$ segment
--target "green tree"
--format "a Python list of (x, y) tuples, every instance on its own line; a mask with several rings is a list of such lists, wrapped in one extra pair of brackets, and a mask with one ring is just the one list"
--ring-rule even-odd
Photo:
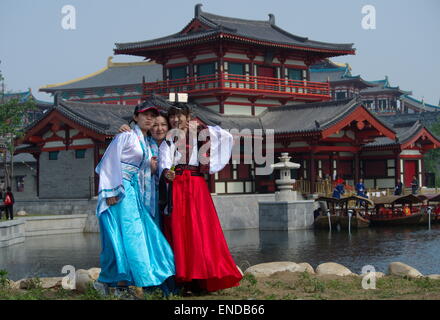
[[(440, 187), (440, 149), (433, 149), (426, 153), (424, 157), (425, 165), (428, 172), (431, 172), (435, 174), (435, 185), (436, 187)], [(429, 128), (430, 131), (439, 138), (440, 138), (440, 115), (438, 118), (437, 116), (437, 121), (432, 124)]]
[[(6, 97), (4, 90), (4, 79), (0, 71), (1, 92), (0, 93), (0, 153), (3, 161), (5, 173), (5, 180), (6, 186), (12, 186), (13, 168), (13, 156), (16, 150), (16, 142), (24, 133), (24, 125), (23, 127), (24, 120), (27, 115), (27, 112), (35, 109), (35, 102), (31, 100), (21, 102), (17, 99)], [(8, 157), (10, 161), (8, 167), (7, 162)]]

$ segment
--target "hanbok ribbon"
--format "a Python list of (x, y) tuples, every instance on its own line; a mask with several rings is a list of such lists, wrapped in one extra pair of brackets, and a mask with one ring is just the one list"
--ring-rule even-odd
[(190, 170), (184, 170), (181, 176), (183, 195), (185, 210), (183, 210), (183, 215), (181, 216), (186, 216), (186, 213), (190, 211), (191, 209), (191, 200), (193, 199), (191, 183), (192, 179), (191, 172)]
[(134, 125), (134, 131), (137, 136), (143, 151), (143, 158), (140, 165), (140, 169), (138, 175), (138, 179), (139, 187), (141, 195), (141, 199), (144, 205), (151, 211), (151, 170), (150, 166), (151, 152), (149, 142), (147, 146), (147, 141), (138, 125)]
[[(151, 180), (152, 189), (151, 196), (151, 201), (150, 214), (153, 218), (156, 216), (157, 206), (157, 200), (158, 202), (157, 195), (156, 190), (157, 190), (159, 182), (159, 178), (157, 174), (157, 173), (152, 175)], [(148, 137), (147, 140), (149, 143), (151, 149), (152, 155), (153, 156), (158, 157), (159, 153), (159, 148), (157, 143), (152, 137)]]

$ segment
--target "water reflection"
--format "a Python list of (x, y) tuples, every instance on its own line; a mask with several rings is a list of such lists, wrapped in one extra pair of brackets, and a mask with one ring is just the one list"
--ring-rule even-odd
[[(373, 265), (377, 271), (385, 272), (389, 263), (395, 261), (406, 263), (416, 268), (424, 274), (440, 274), (440, 225), (433, 225), (431, 231), (425, 227), (381, 228), (353, 229), (350, 234), (346, 231), (308, 230), (288, 231), (284, 232), (276, 231), (260, 231), (255, 229), (249, 230), (226, 231), (225, 236), (232, 254), (236, 262), (243, 270), (252, 265), (265, 262), (280, 261), (309, 262), (314, 268), (320, 263), (332, 261), (343, 264), (358, 274), (364, 265)], [(100, 239), (98, 234), (67, 234), (47, 236), (30, 237), (23, 243), (0, 249), (0, 269), (8, 270), (10, 278), (16, 280), (26, 277), (37, 276), (62, 276), (61, 271), (62, 267), (69, 264), (79, 268), (87, 269), (99, 265)]]

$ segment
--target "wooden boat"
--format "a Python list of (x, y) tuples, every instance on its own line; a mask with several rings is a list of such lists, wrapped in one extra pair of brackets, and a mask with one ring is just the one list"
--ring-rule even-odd
[[(318, 229), (322, 229), (329, 230), (329, 217), (325, 215), (319, 215), (314, 221), (314, 228)], [(331, 228), (332, 230), (336, 228), (339, 223), (339, 219), (340, 217), (335, 215), (331, 215), (330, 218)]]
[(370, 224), (370, 220), (367, 219), (363, 217), (357, 212), (356, 213), (356, 214), (350, 218), (349, 216), (343, 216), (339, 217), (339, 223), (341, 227), (341, 229), (346, 230), (348, 230), (350, 223), (350, 229), (353, 229), (368, 228)]
[[(370, 221), (361, 216), (360, 212), (362, 208), (355, 205), (357, 204), (365, 206), (365, 213), (370, 205), (374, 208), (374, 203), (369, 199), (357, 196), (351, 196), (339, 199), (331, 197), (320, 197), (315, 201), (321, 201), (326, 202), (328, 210), (330, 214), (330, 221), (333, 230), (339, 223), (342, 230), (348, 230), (349, 223), (351, 229), (365, 228), (369, 226)], [(322, 229), (329, 229), (329, 220), (327, 214), (323, 213), (315, 219), (315, 228)], [(349, 215), (349, 209), (354, 213), (350, 219)]]
[(369, 217), (370, 222), (372, 226), (388, 226), (409, 225), (415, 225), (419, 224), (422, 214), (413, 214), (409, 216), (390, 215), (392, 216), (373, 216)]
[[(418, 224), (423, 225), (428, 225), (429, 219), (429, 214), (427, 214), (426, 212), (422, 214), (420, 219), (418, 223)], [(433, 223), (435, 222), (437, 218), (435, 214), (431, 214), (431, 223)]]
[[(431, 223), (439, 223), (440, 221), (440, 193), (436, 193), (438, 194), (421, 194), (417, 195), (418, 198), (424, 202), (423, 208), (425, 213), (427, 212), (427, 207), (431, 207), (432, 208), (431, 217)], [(428, 215), (429, 217), (428, 213), (425, 218), (425, 215), (420, 222), (421, 224), (426, 223), (424, 224), (428, 224)]]
[(368, 217), (372, 226), (387, 226), (410, 225), (418, 225), (423, 215), (420, 210), (416, 213), (411, 213), (410, 215), (404, 215), (403, 210), (404, 206), (409, 206), (409, 210), (413, 212), (413, 206), (422, 202), (419, 198), (414, 195), (410, 194), (409, 195), (399, 196), (387, 196), (371, 199), (375, 204), (375, 212)]
[[(374, 207), (374, 202), (367, 198), (362, 197), (353, 195), (351, 196), (339, 199), (339, 204), (341, 208), (340, 218), (339, 221), (342, 230), (348, 230), (348, 228), (353, 229), (366, 228), (370, 226), (370, 221), (362, 216), (360, 213), (363, 211), (365, 215), (368, 211), (368, 207)], [(352, 213), (352, 217), (349, 216), (349, 211), (353, 212)]]
[[(319, 229), (323, 229), (330, 230), (329, 222), (331, 225), (331, 229), (336, 228), (339, 223), (339, 216), (337, 213), (337, 207), (339, 199), (331, 197), (320, 197), (314, 201), (322, 202), (326, 202), (326, 210), (323, 210), (320, 215), (315, 218), (314, 223), (314, 228)], [(329, 217), (327, 216), (327, 212), (331, 213), (330, 214), (330, 222), (329, 221)]]

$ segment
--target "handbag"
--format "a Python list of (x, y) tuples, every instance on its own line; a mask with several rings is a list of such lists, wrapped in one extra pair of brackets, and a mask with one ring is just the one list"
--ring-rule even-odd
[(4, 204), (7, 205), (7, 206), (12, 205), (12, 200), (9, 194), (7, 194), (5, 200), (4, 199)]

